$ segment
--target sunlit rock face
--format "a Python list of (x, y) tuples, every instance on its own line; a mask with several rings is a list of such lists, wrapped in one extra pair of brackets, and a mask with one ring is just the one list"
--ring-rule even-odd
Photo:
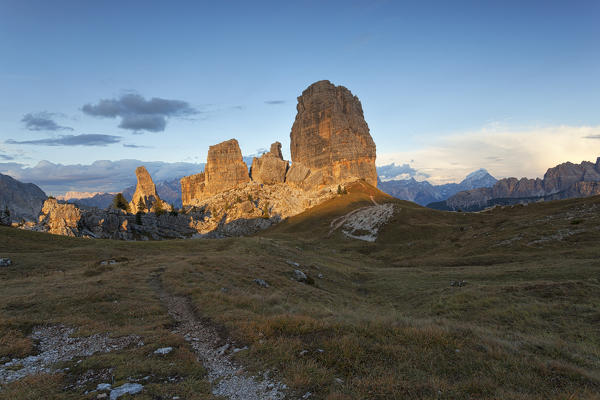
[[(298, 97), (297, 114), (291, 132), (291, 148), (292, 166), (289, 172), (293, 175), (290, 183), (301, 186), (307, 190), (314, 190), (324, 186), (356, 178), (363, 179), (373, 186), (377, 186), (377, 175), (375, 166), (376, 148), (363, 114), (362, 106), (358, 98), (343, 86), (336, 86), (324, 79), (311, 85)], [(302, 181), (298, 181), (304, 174), (306, 168), (311, 170)], [(302, 164), (300, 168), (294, 166), (298, 163)]]
[[(164, 208), (164, 205), (157, 194), (156, 187), (150, 175), (144, 166), (140, 166), (135, 169), (137, 180), (137, 184), (136, 189), (132, 197), (132, 201), (130, 203), (130, 210), (133, 212), (141, 211), (145, 212), (154, 211), (158, 207)], [(145, 206), (138, 210), (138, 205), (140, 205), (140, 199)]]
[(181, 180), (182, 190), (182, 201), (184, 206), (192, 204), (196, 200), (201, 200), (230, 189), (250, 181), (248, 168), (243, 159), (237, 139), (232, 139), (209, 147), (208, 155), (204, 173), (186, 177)]
[(289, 162), (283, 160), (281, 149), (281, 143), (276, 142), (271, 145), (271, 152), (264, 153), (260, 158), (254, 157), (253, 160), (251, 170), (251, 177), (254, 182), (268, 184), (283, 183), (289, 166)]

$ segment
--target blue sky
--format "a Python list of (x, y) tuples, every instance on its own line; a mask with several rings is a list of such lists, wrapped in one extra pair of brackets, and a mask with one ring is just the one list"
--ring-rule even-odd
[[(295, 116), (296, 97), (311, 83), (324, 78), (348, 88), (360, 98), (378, 153), (378, 164), (408, 163), (438, 183), (461, 179), (467, 173), (482, 166), (497, 176), (538, 176), (557, 162), (595, 160), (600, 150), (600, 87), (600, 1), (469, 1), (409, 2), (391, 1), (201, 2), (105, 1), (101, 2), (0, 0), (0, 172), (18, 174), (44, 160), (54, 164), (91, 164), (97, 160), (135, 159), (145, 161), (204, 163), (208, 146), (235, 136), (246, 155), (279, 140), (289, 158), (289, 132)], [(138, 99), (139, 107), (166, 106), (150, 120), (128, 119), (116, 110), (110, 117), (100, 106), (124, 107), (125, 99)], [(152, 98), (172, 101), (165, 104), (151, 103)]]

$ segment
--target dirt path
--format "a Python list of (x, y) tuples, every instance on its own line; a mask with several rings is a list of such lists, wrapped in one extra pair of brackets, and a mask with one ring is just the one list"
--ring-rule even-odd
[(212, 393), (233, 400), (279, 400), (285, 398), (285, 385), (269, 379), (267, 370), (261, 377), (249, 376), (242, 366), (232, 361), (232, 353), (245, 350), (234, 348), (227, 339), (221, 337), (215, 328), (204, 322), (196, 316), (188, 299), (183, 297), (172, 296), (164, 290), (160, 281), (160, 276), (157, 276), (154, 282), (162, 303), (166, 306), (169, 314), (177, 324), (173, 332), (180, 335), (190, 344), (208, 372), (208, 378), (212, 385)]

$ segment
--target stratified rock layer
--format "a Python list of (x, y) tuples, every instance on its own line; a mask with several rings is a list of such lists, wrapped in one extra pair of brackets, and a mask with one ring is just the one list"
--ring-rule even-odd
[(368, 128), (359, 99), (343, 86), (336, 86), (325, 80), (310, 85), (298, 98), (297, 113), (291, 132), (291, 144), (292, 170), (297, 162), (310, 170), (310, 175), (300, 184), (304, 189), (311, 190), (356, 178), (363, 179), (373, 186), (377, 186), (377, 175), (375, 166), (376, 148)]
[(191, 175), (185, 177), (180, 180), (181, 185), (182, 197), (182, 202), (183, 206), (192, 204), (193, 200), (201, 198), (204, 196), (205, 175), (202, 171), (202, 173)]
[(284, 183), (289, 164), (288, 160), (284, 162), (281, 151), (281, 143), (276, 142), (271, 145), (271, 151), (263, 154), (260, 158), (254, 157), (253, 160), (251, 170), (251, 177), (254, 182), (266, 184)]
[[(130, 211), (134, 213), (140, 211), (145, 212), (154, 211), (158, 207), (165, 208), (157, 193), (156, 188), (149, 173), (144, 166), (136, 167), (137, 186), (130, 203)], [(140, 201), (143, 202), (144, 207), (139, 210)]]
[(250, 178), (247, 165), (243, 160), (242, 154), (238, 143), (236, 139), (231, 139), (209, 147), (208, 155), (204, 173), (194, 175), (182, 178), (181, 182), (182, 188), (182, 202), (184, 206), (190, 205), (197, 201), (234, 188), (241, 184), (249, 182)]

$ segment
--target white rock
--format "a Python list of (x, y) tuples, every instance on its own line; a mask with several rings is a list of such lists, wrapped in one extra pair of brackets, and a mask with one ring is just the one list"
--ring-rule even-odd
[(165, 355), (169, 353), (174, 349), (171, 347), (163, 347), (165, 348), (160, 348), (154, 351), (154, 355), (155, 354)]
[(116, 400), (121, 396), (125, 394), (130, 394), (132, 395), (140, 393), (144, 387), (140, 384), (134, 383), (127, 383), (110, 391), (110, 400)]

